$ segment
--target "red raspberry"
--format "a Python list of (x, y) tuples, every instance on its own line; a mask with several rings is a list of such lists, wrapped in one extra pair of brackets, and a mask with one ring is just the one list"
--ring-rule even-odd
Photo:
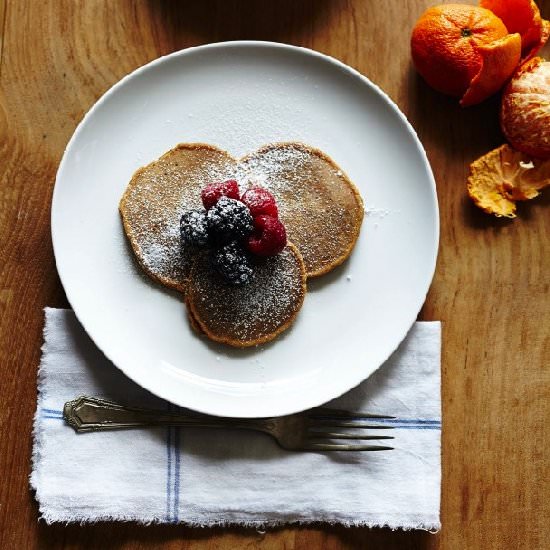
[(260, 187), (251, 187), (242, 196), (241, 201), (248, 206), (254, 218), (261, 215), (267, 215), (278, 219), (278, 210), (276, 204), (275, 198), (267, 189)]
[(286, 245), (287, 240), (285, 227), (277, 218), (266, 215), (261, 215), (254, 218), (253, 222), (254, 226), (254, 231), (248, 240), (247, 246), (249, 251), (260, 256), (273, 256), (281, 252)]
[(210, 183), (202, 190), (201, 195), (202, 201), (204, 206), (207, 210), (214, 206), (222, 196), (238, 200), (240, 201), (238, 184), (236, 180), (228, 180), (223, 182)]

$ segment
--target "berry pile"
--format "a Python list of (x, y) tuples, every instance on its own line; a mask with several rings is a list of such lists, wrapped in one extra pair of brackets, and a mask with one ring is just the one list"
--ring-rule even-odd
[(280, 253), (287, 244), (285, 227), (278, 218), (278, 210), (274, 196), (262, 187), (251, 187), (240, 196), (238, 184), (234, 179), (222, 182), (209, 184), (202, 190), (201, 195), (204, 210), (196, 210), (184, 213), (180, 221), (180, 232), (182, 245), (194, 251), (203, 248), (210, 247), (212, 265), (229, 283), (238, 285), (249, 282), (253, 275), (253, 265), (252, 256), (269, 257)]

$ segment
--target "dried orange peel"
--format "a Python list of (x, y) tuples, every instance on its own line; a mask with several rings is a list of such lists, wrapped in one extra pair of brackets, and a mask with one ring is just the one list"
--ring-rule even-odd
[(516, 214), (516, 201), (527, 200), (537, 197), (543, 188), (550, 185), (550, 160), (533, 159), (505, 144), (493, 150), (479, 158), (470, 165), (470, 174), (467, 184), (468, 194), (477, 206), (486, 212), (499, 217), (515, 218)]
[(539, 9), (534, 0), (480, 0), (480, 6), (491, 11), (501, 19), (510, 33), (520, 33), (522, 41), (522, 62), (534, 56), (544, 45), (548, 39), (550, 34), (550, 22), (542, 19)]

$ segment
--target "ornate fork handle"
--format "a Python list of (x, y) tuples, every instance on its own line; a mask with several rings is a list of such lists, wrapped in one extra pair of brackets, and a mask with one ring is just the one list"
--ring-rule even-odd
[(240, 419), (211, 417), (197, 413), (177, 413), (124, 406), (108, 400), (85, 396), (81, 396), (64, 404), (63, 417), (77, 432), (101, 431), (108, 430), (157, 426), (180, 426), (200, 428), (224, 428), (245, 429), (268, 432), (270, 425), (269, 419)]

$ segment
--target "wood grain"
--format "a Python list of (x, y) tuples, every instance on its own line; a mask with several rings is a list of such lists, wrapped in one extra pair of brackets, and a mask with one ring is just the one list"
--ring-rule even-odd
[[(252, 0), (202, 0), (197, 2), (100, 0), (0, 0), (0, 237), (0, 474), (0, 545), (1, 549), (38, 548), (153, 548), (216, 549), (251, 548), (395, 549), (461, 548), (474, 549), (542, 549), (550, 538), (548, 473), (550, 380), (549, 292), (550, 288), (550, 194), (521, 207), (516, 221), (493, 220), (473, 207), (464, 195), (468, 162), (502, 142), (497, 119), (498, 97), (466, 110), (428, 88), (412, 71), (408, 47), (410, 27), (432, 0), (289, 0), (269, 3)], [(57, 165), (76, 124), (95, 100), (122, 76), (153, 58), (185, 47), (215, 41), (247, 38), (287, 42), (324, 51), (359, 69), (386, 90), (411, 120), (426, 148), (436, 176), (441, 213), (441, 248), (436, 276), (420, 318), (444, 321), (443, 376), (442, 389), (444, 416), (443, 442), (442, 531), (438, 534), (317, 526), (270, 530), (265, 534), (243, 529), (191, 529), (179, 527), (112, 524), (63, 527), (37, 523), (37, 507), (27, 486), (43, 306), (68, 306), (56, 273), (50, 238), (49, 208)], [(544, 15), (550, 19), (550, 0), (539, 3)]]

